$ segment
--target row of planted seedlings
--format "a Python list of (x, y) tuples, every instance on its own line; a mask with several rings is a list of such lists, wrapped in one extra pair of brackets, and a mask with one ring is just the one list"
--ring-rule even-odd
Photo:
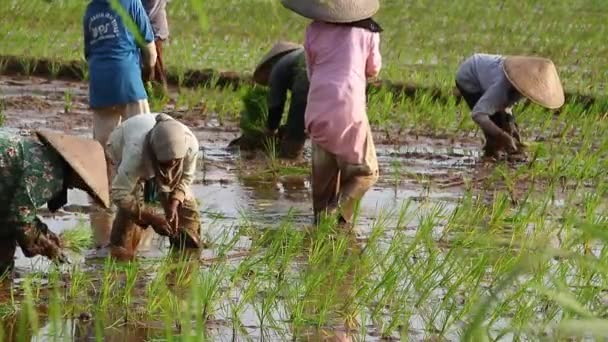
[[(89, 327), (88, 333), (101, 337), (125, 327), (144, 326), (152, 329), (148, 333), (169, 339), (210, 336), (216, 330), (237, 335), (294, 338), (315, 333), (348, 333), (357, 336), (426, 336), (483, 338), (560, 336), (588, 332), (602, 334), (606, 280), (604, 217), (606, 155), (608, 140), (603, 134), (607, 122), (597, 109), (569, 104), (556, 116), (531, 106), (518, 119), (528, 137), (534, 137), (528, 162), (516, 167), (500, 163), (482, 187), (471, 183), (453, 213), (440, 204), (426, 203), (427, 211), (412, 210), (409, 206), (379, 214), (369, 240), (362, 244), (327, 223), (316, 229), (302, 229), (288, 219), (276, 227), (261, 227), (250, 221), (214, 245), (219, 258), (210, 266), (169, 256), (158, 263), (149, 261), (124, 265), (108, 261), (96, 269), (83, 266), (28, 275), (20, 285), (11, 289), (0, 311), (6, 319), (3, 333), (25, 341), (29, 335), (41, 333), (58, 340), (81, 329), (65, 323), (77, 321)], [(455, 100), (441, 106), (421, 95), (410, 112), (402, 110), (412, 102), (392, 99), (390, 93), (378, 93), (375, 104), (387, 106), (377, 112), (394, 115), (402, 111), (404, 126), (409, 119), (424, 123), (432, 133), (443, 127), (467, 129), (466, 114)], [(241, 260), (221, 259), (234, 247), (238, 237), (252, 238), (249, 255)], [(449, 121), (452, 112), (463, 120)]]
[[(466, 4), (450, 3), (429, 13), (430, 0), (408, 3), (395, 0), (386, 0), (376, 17), (385, 30), (382, 34), (383, 73), (387, 79), (407, 79), (422, 85), (453, 85), (453, 75), (459, 63), (472, 51), (500, 52), (506, 54), (542, 55), (552, 58), (560, 68), (560, 74), (569, 89), (587, 93), (602, 94), (605, 83), (601, 69), (606, 63), (606, 56), (603, 50), (605, 31), (604, 23), (605, 3), (577, 0), (558, 6), (539, 5), (536, 1), (527, 0), (516, 3), (507, 3), (501, 0), (474, 0)], [(258, 57), (278, 38), (301, 42), (308, 21), (288, 11), (277, 2), (245, 3), (234, 0), (212, 0), (203, 5), (194, 0), (167, 6), (172, 38), (166, 42), (165, 59), (170, 68), (183, 75), (182, 69), (212, 68), (219, 70), (252, 71)], [(82, 17), (87, 3), (58, 0), (52, 3), (9, 1), (0, 11), (0, 39), (6, 43), (0, 48), (0, 54), (36, 56), (72, 60), (82, 60)], [(257, 25), (260, 19), (272, 18), (274, 25)], [(499, 17), (503, 19), (488, 26), (485, 17)], [(57, 18), (53, 23), (44, 23), (38, 19), (48, 17)], [(524, 24), (529, 22), (539, 23), (534, 28)], [(452, 33), (455, 27), (461, 28), (459, 34)], [(63, 32), (60, 38), (53, 32)], [(234, 25), (235, 18), (241, 25)], [(575, 10), (579, 15), (571, 17)], [(486, 16), (477, 16), (482, 11)]]
[[(19, 341), (42, 335), (49, 340), (62, 340), (83, 335), (98, 338), (144, 330), (146, 336), (174, 340), (213, 339), (215, 335), (267, 340), (313, 339), (340, 334), (363, 338), (438, 338), (481, 340), (508, 338), (550, 339), (591, 334), (605, 335), (607, 270), (603, 210), (607, 184), (601, 180), (592, 194), (578, 188), (558, 206), (550, 194), (540, 195), (534, 190), (518, 205), (514, 206), (508, 192), (499, 191), (489, 196), (480, 196), (477, 189), (469, 189), (453, 211), (447, 210), (445, 204), (405, 202), (400, 207), (379, 211), (368, 240), (360, 241), (328, 220), (315, 228), (295, 226), (289, 217), (275, 227), (261, 227), (244, 218), (242, 224), (215, 242), (213, 263), (201, 263), (198, 258), (170, 254), (162, 260), (120, 264), (107, 260), (96, 266), (75, 265), (70, 269), (52, 269), (47, 273), (32, 273), (10, 291), (2, 306), (4, 337)], [(231, 259), (235, 246), (250, 239), (247, 255)]]
[[(0, 311), (5, 318), (4, 334), (24, 340), (44, 326), (43, 335), (59, 339), (82, 329), (65, 323), (78, 321), (89, 327), (88, 333), (100, 337), (125, 327), (148, 326), (150, 334), (163, 336), (169, 339), (213, 334), (212, 322), (222, 322), (220, 331), (242, 336), (297, 337), (313, 333), (348, 333), (358, 336), (468, 336), (473, 338), (511, 336), (544, 337), (553, 334), (601, 333), (605, 284), (604, 244), (607, 237), (603, 230), (606, 188), (604, 176), (607, 140), (601, 133), (605, 127), (605, 119), (592, 108), (585, 109), (571, 103), (556, 117), (529, 106), (523, 119), (527, 133), (539, 137), (530, 149), (531, 161), (515, 168), (507, 164), (499, 164), (483, 188), (471, 183), (454, 212), (449, 212), (442, 204), (422, 203), (431, 207), (422, 214), (407, 207), (379, 214), (369, 240), (363, 244), (354, 243), (351, 237), (327, 224), (313, 230), (303, 230), (288, 219), (278, 226), (264, 229), (250, 222), (240, 227), (235, 235), (216, 242), (216, 252), (220, 257), (211, 265), (168, 257), (159, 263), (145, 262), (122, 265), (108, 261), (100, 268), (72, 268), (28, 275), (20, 286), (12, 288)], [(237, 236), (253, 239), (249, 255), (238, 262), (221, 258), (235, 246)], [(429, 111), (430, 123), (435, 112)]]

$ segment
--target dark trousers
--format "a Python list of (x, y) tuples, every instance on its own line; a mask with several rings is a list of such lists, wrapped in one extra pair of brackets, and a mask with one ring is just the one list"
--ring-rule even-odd
[[(521, 138), (513, 115), (504, 111), (500, 111), (490, 115), (490, 120), (497, 126), (515, 139), (518, 147), (522, 147)], [(456, 86), (470, 109), (472, 110), (483, 95), (483, 93), (472, 93), (465, 90), (456, 82)], [(499, 144), (491, 137), (484, 133), (484, 135), (486, 142), (484, 149), (486, 155), (495, 155), (500, 148)]]

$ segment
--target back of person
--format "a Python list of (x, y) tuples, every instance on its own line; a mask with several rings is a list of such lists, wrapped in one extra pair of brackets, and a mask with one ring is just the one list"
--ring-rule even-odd
[(359, 82), (365, 85), (366, 77), (366, 64), (373, 46), (374, 33), (364, 29), (343, 25), (338, 25), (315, 21), (308, 27), (306, 35), (306, 47), (308, 55), (313, 57), (314, 61), (309, 66), (310, 83), (324, 83), (329, 82), (337, 84)]
[(504, 57), (500, 55), (476, 53), (462, 63), (457, 73), (457, 80), (460, 86), (473, 93), (482, 93), (490, 88), (494, 84), (505, 79), (503, 68)]
[(108, 0), (92, 0), (87, 7), (83, 20), (85, 56), (89, 65), (90, 88), (90, 103), (92, 108), (97, 108), (130, 103), (147, 98), (141, 77), (140, 60), (140, 50), (136, 42), (135, 35), (142, 35), (145, 42), (153, 41), (153, 32), (148, 18), (139, 0), (119, 0), (121, 4), (139, 32), (132, 32), (123, 19), (112, 7)]
[[(139, 50), (136, 44), (134, 35), (127, 27), (124, 22), (122, 17), (112, 8), (110, 2), (106, 0), (93, 0), (87, 7), (84, 18), (84, 26), (85, 48), (86, 56), (90, 64), (99, 67), (116, 67), (133, 62), (139, 64)], [(121, 0), (120, 2), (126, 9), (135, 0)]]
[(369, 127), (366, 111), (366, 78), (376, 76), (381, 68), (381, 59), (379, 51), (379, 34), (363, 28), (346, 25), (338, 25), (315, 21), (309, 25), (306, 34), (305, 45), (309, 78), (310, 83), (305, 117), (306, 127), (313, 142), (350, 163), (361, 163), (364, 157), (363, 147)]
[[(139, 114), (126, 120), (112, 132), (107, 146), (108, 151), (114, 162), (120, 163), (124, 158), (131, 158), (130, 162), (141, 161), (146, 136), (156, 123), (156, 115), (144, 114)], [(123, 155), (127, 150), (129, 151), (130, 156)]]

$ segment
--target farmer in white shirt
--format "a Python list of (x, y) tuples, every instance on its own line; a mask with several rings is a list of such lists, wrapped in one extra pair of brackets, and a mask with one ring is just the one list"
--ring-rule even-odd
[[(200, 248), (200, 219), (196, 202), (190, 189), (194, 177), (199, 147), (197, 139), (191, 131), (184, 125), (165, 114), (137, 115), (125, 121), (112, 132), (107, 146), (108, 156), (117, 171), (111, 186), (111, 198), (118, 210), (112, 229), (110, 247), (112, 255), (120, 259), (132, 259), (139, 243), (142, 228), (152, 227), (157, 233), (169, 237), (173, 247), (182, 248)], [(154, 178), (160, 193), (160, 200), (166, 216), (160, 215), (150, 208), (146, 207), (140, 197), (142, 180)]]

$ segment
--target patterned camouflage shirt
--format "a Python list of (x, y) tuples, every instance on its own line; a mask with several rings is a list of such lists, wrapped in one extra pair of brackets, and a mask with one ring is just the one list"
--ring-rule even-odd
[(40, 142), (36, 136), (24, 136), (10, 132), (4, 129), (0, 129), (0, 204), (0, 221), (16, 229), (34, 222), (36, 215), (36, 210), (63, 190), (64, 170), (64, 161), (55, 150)]

